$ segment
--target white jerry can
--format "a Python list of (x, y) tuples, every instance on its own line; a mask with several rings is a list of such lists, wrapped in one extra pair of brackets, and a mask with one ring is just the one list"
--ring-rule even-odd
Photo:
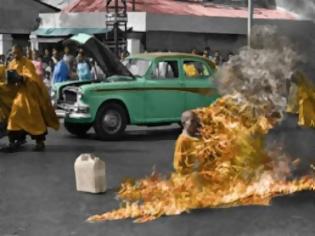
[(106, 179), (105, 162), (96, 157), (92, 154), (81, 154), (76, 160), (74, 166), (76, 183), (76, 187), (77, 191), (87, 192), (94, 193), (100, 193), (105, 192), (107, 187), (106, 184)]

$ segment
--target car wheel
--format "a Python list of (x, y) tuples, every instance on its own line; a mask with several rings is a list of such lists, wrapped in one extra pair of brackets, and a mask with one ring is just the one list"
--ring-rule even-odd
[(116, 103), (108, 103), (110, 104), (105, 104), (98, 110), (95, 121), (94, 126), (95, 131), (99, 138), (103, 140), (112, 140), (119, 139), (122, 135), (125, 130), (127, 123), (127, 117), (125, 109), (120, 105)]
[(87, 132), (92, 126), (91, 124), (80, 124), (74, 123), (64, 122), (64, 125), (67, 131), (72, 134), (80, 137), (85, 136)]

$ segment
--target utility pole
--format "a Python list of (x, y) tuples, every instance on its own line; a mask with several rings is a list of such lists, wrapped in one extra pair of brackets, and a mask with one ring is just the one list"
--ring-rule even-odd
[(248, 21), (247, 34), (248, 46), (250, 49), (251, 45), (251, 35), (253, 20), (253, 15), (254, 11), (253, 0), (248, 0)]
[(110, 48), (114, 51), (117, 56), (119, 57), (119, 53), (127, 48), (127, 0), (106, 0), (106, 28), (111, 31), (110, 32), (106, 34), (106, 42)]

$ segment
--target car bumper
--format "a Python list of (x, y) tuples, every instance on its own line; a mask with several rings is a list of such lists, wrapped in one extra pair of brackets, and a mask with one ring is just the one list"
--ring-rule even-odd
[(80, 111), (80, 109), (72, 105), (62, 104), (58, 104), (58, 106), (56, 110), (57, 117), (62, 118), (64, 118), (66, 122), (67, 121), (75, 123), (81, 123), (92, 122), (92, 115), (89, 113)]
[(57, 109), (56, 112), (58, 118), (62, 118), (79, 119), (90, 119), (93, 117), (89, 114), (76, 112), (70, 112), (63, 110)]

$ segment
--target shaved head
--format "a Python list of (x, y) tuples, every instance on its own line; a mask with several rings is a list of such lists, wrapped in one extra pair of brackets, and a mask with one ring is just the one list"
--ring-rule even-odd
[(21, 45), (17, 44), (13, 45), (12, 48), (13, 50), (14, 48), (19, 50), (23, 51), (23, 47)]
[(182, 126), (183, 124), (184, 132), (192, 136), (199, 136), (200, 121), (198, 116), (197, 115), (197, 114), (190, 110), (182, 113), (181, 120)]
[(15, 45), (13, 46), (12, 47), (12, 53), (13, 57), (17, 60), (20, 60), (23, 56), (23, 48), (19, 45)]
[(192, 119), (196, 116), (195, 113), (194, 113), (190, 110), (183, 112), (181, 116), (181, 122), (183, 126), (187, 121)]

